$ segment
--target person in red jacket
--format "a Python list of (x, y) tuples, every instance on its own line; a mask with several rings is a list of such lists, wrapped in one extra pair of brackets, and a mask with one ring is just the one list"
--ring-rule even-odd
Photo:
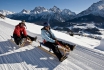
[(25, 27), (26, 26), (24, 21), (22, 21), (22, 22), (15, 26), (14, 32), (13, 33), (13, 37), (16, 44), (19, 45), (22, 43), (22, 39), (24, 38), (28, 38), (32, 40), (30, 41), (36, 41), (37, 37), (35, 37), (35, 38), (28, 35), (27, 34)]

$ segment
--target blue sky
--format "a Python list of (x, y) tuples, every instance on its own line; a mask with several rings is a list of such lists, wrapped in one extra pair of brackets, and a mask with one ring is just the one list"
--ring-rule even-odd
[(91, 6), (92, 4), (97, 2), (101, 0), (0, 0), (0, 10), (8, 10), (14, 12), (19, 12), (23, 9), (32, 10), (36, 7), (38, 6), (42, 6), (48, 9), (54, 7), (52, 6), (56, 6), (60, 8), (61, 9), (66, 9), (64, 8), (71, 10), (72, 12), (79, 13), (84, 10)]

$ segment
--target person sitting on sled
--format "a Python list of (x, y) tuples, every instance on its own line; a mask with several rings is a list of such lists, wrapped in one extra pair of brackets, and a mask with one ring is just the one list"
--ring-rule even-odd
[(13, 36), (14, 40), (17, 45), (21, 45), (22, 43), (23, 38), (30, 39), (32, 41), (36, 41), (37, 37), (32, 37), (28, 35), (27, 34), (25, 27), (26, 25), (25, 26), (25, 21), (23, 20), (22, 22), (15, 26), (14, 33), (13, 31)]
[(62, 61), (67, 58), (66, 56), (62, 55), (57, 46), (57, 45), (61, 44), (62, 45), (66, 45), (70, 46), (70, 49), (73, 50), (74, 46), (74, 45), (67, 44), (62, 42), (62, 41), (57, 40), (57, 39), (54, 34), (53, 34), (51, 30), (50, 25), (50, 24), (46, 22), (45, 21), (44, 26), (41, 30), (41, 37), (42, 35), (44, 45), (45, 45), (50, 48), (52, 49), (52, 50), (59, 60), (60, 61)]

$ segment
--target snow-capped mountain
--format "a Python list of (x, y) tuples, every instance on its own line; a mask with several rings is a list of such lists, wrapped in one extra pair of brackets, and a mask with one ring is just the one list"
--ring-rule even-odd
[(35, 7), (34, 9), (29, 11), (24, 9), (20, 12), (18, 13), (13, 14), (8, 16), (9, 18), (21, 20), (22, 17), (25, 17), (24, 20), (31, 22), (45, 21), (46, 21), (53, 22), (51, 21), (60, 22), (66, 22), (64, 21), (68, 20), (76, 15), (74, 12), (72, 12), (69, 10), (68, 9), (60, 10), (61, 9), (55, 6), (52, 7), (54, 8), (47, 9), (43, 7), (39, 6), (40, 7)]
[[(62, 10), (56, 6), (53, 6), (53, 8), (47, 9), (43, 7), (40, 6), (36, 7), (32, 10), (27, 10), (23, 9), (21, 12), (13, 14), (10, 16), (8, 17), (14, 19), (21, 20), (21, 18), (24, 19), (21, 17), (25, 17), (24, 20), (31, 22), (37, 22), (42, 21), (40, 22), (46, 21), (54, 23), (58, 23), (59, 21), (59, 23), (68, 21), (69, 20), (73, 20), (71, 21), (72, 23), (74, 18), (74, 21), (83, 21), (84, 22), (89, 21), (87, 22), (91, 21), (92, 23), (92, 21), (99, 22), (103, 22), (103, 18), (101, 17), (104, 17), (104, 12), (103, 14), (104, 10), (104, 0), (100, 0), (99, 2), (95, 3), (94, 3), (87, 9), (76, 15), (75, 12), (73, 12), (68, 9), (64, 9)], [(98, 18), (98, 20), (95, 19)], [(79, 19), (76, 19), (77, 18)]]
[[(87, 9), (78, 14), (73, 18), (66, 22), (70, 25), (68, 26), (72, 25), (71, 26), (75, 25), (78, 26), (87, 26), (85, 24), (90, 24), (88, 23), (93, 24), (93, 21), (95, 26), (97, 26), (93, 29), (87, 29), (88, 33), (90, 30), (92, 34), (92, 30), (97, 32), (100, 30), (97, 28), (104, 28), (104, 0), (100, 0), (99, 2), (94, 3)], [(83, 29), (78, 29), (81, 30)], [(78, 30), (77, 28), (76, 30)], [(84, 25), (83, 24), (84, 22)], [(77, 24), (78, 24), (79, 25), (77, 25)], [(74, 30), (75, 30), (75, 29), (74, 28)], [(85, 29), (85, 31), (86, 31), (86, 30)]]
[(40, 7), (35, 7), (34, 9), (29, 12), (36, 14), (37, 14), (47, 11), (49, 11), (43, 7), (39, 6)]
[[(78, 14), (73, 18), (66, 22), (67, 23), (67, 27), (70, 27), (70, 25), (72, 29), (73, 27), (72, 31), (77, 32), (82, 31), (83, 32), (95, 34), (101, 34), (99, 29), (97, 28), (103, 28), (104, 30), (104, 0), (100, 0), (99, 2), (94, 3), (87, 9)], [(84, 28), (88, 25), (86, 24), (93, 24), (93, 22), (95, 27), (93, 28), (85, 28), (87, 29), (80, 28), (74, 28), (75, 26), (80, 27), (84, 27)], [(68, 32), (68, 29), (67, 30)]]
[[(104, 19), (104, 0), (100, 0), (99, 2), (94, 3), (87, 9), (76, 15), (75, 12), (73, 12), (68, 9), (64, 9), (62, 10), (56, 6), (51, 7), (53, 8), (47, 9), (46, 8), (39, 6), (40, 7), (36, 7), (32, 10), (29, 10), (23, 9), (21, 12), (10, 15), (8, 15), (9, 18), (17, 20), (26, 20), (28, 22), (32, 22), (39, 25), (42, 25), (44, 21), (48, 21), (50, 24), (52, 28), (57, 27), (56, 29), (65, 30), (65, 31), (69, 31), (70, 25), (71, 27), (71, 28), (76, 25), (77, 25), (77, 22), (79, 26), (79, 23), (82, 27), (84, 22), (85, 24), (86, 22), (86, 25), (84, 24), (85, 27), (88, 23), (92, 23), (91, 24), (94, 22), (95, 24), (94, 25), (96, 26), (95, 31), (97, 32), (100, 30), (96, 28), (98, 27), (98, 28), (101, 27), (99, 28), (104, 28), (104, 23), (103, 25)], [(77, 30), (82, 30), (80, 29), (75, 29), (74, 27), (74, 30), (78, 32)], [(91, 30), (87, 30), (88, 32), (91, 31), (92, 29)]]
[(49, 9), (49, 10), (55, 13), (61, 13), (61, 10), (56, 6), (52, 6), (54, 7)]
[(19, 13), (25, 14), (29, 14), (31, 12), (28, 10), (24, 9)]
[(78, 14), (76, 17), (79, 17), (87, 15), (92, 14), (96, 16), (100, 16), (104, 17), (104, 0), (100, 0), (99, 2), (95, 3), (94, 3), (87, 9)]
[(72, 12), (68, 9), (64, 9), (64, 11), (63, 9), (61, 13), (64, 15), (66, 14), (67, 16), (67, 14), (70, 15), (76, 15), (75, 12)]
[[(64, 19), (68, 20), (76, 16), (76, 13), (71, 11), (68, 9), (64, 9), (63, 11), (62, 9), (61, 15), (62, 15)], [(73, 15), (74, 15), (74, 16), (73, 17)]]
[(0, 14), (6, 15), (5, 16), (10, 14), (14, 14), (15, 13), (10, 11), (4, 10), (0, 10)]

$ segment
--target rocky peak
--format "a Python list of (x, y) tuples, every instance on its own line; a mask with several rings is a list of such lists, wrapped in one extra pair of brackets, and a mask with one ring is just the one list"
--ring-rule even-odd
[(39, 6), (37, 7), (36, 7), (32, 10), (30, 11), (33, 12), (43, 12), (48, 10), (43, 7)]
[(24, 8), (21, 12), (21, 13), (25, 13), (26, 14), (30, 13), (30, 11), (25, 9)]
[(63, 11), (62, 9), (62, 14), (74, 15), (77, 15), (73, 12), (72, 12), (68, 9), (64, 9)]
[(55, 13), (56, 11), (56, 13), (60, 13), (61, 11), (58, 7), (54, 6), (52, 6), (54, 7), (49, 9), (49, 10)]

